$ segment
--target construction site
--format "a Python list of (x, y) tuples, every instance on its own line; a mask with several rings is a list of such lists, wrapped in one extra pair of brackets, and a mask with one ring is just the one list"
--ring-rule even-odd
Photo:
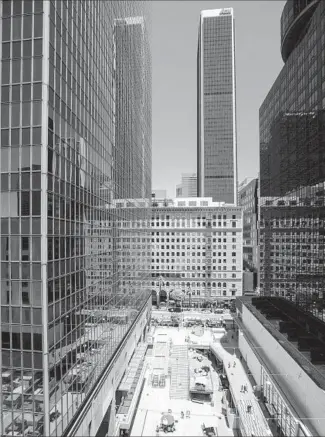
[[(153, 327), (148, 338), (151, 345), (148, 349), (146, 359), (146, 372), (135, 416), (129, 431), (131, 436), (148, 436), (169, 434), (177, 436), (209, 435), (230, 436), (238, 435), (237, 430), (244, 427), (248, 435), (272, 435), (269, 427), (253, 391), (253, 383), (249, 378), (243, 365), (238, 356), (237, 341), (234, 330), (227, 331), (223, 328), (210, 329), (202, 327), (187, 328), (181, 327)], [(241, 418), (238, 417), (238, 406), (241, 410)], [(242, 393), (242, 386), (246, 386), (246, 391)]]

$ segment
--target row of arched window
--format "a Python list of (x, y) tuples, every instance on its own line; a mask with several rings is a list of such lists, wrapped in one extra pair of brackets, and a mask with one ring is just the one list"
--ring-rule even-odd
[[(209, 286), (221, 288), (221, 287), (225, 288), (227, 287), (227, 283), (225, 281), (224, 283), (218, 282), (219, 283), (213, 282), (214, 283), (196, 282), (198, 283), (193, 282), (192, 285), (193, 287), (197, 286), (198, 287), (204, 287)], [(174, 282), (170, 284), (168, 281), (163, 284), (164, 285), (168, 287), (171, 286), (180, 287), (186, 291), (186, 289), (191, 288), (190, 282), (185, 285), (185, 282), (180, 283), (178, 282), (174, 283)], [(159, 281), (157, 282), (152, 282), (152, 286), (159, 286)]]

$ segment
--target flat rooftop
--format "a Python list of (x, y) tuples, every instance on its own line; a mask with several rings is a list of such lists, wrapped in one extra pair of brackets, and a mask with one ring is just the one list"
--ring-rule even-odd
[[(286, 299), (266, 296), (264, 297), (241, 297), (237, 299), (236, 304), (239, 312), (243, 304), (259, 321), (264, 327), (281, 345), (286, 351), (301, 367), (319, 387), (325, 390), (325, 362), (320, 361), (324, 358), (325, 344), (324, 340), (325, 334), (325, 323), (311, 314), (305, 312)], [(318, 357), (314, 360), (313, 349), (317, 349)], [(315, 345), (313, 348), (313, 341)]]
[[(175, 431), (167, 434), (178, 436), (203, 436), (202, 423), (207, 427), (216, 427), (219, 436), (235, 436), (234, 431), (228, 427), (225, 417), (222, 413), (224, 391), (222, 389), (219, 375), (206, 357), (202, 357), (202, 360), (197, 362), (197, 367), (204, 365), (211, 365), (211, 380), (213, 388), (212, 402), (199, 403), (191, 401), (189, 397), (185, 399), (175, 399), (170, 397), (170, 391), (172, 378), (166, 378), (166, 387), (152, 387), (151, 382), (155, 357), (147, 356), (148, 366), (143, 389), (130, 436), (156, 436), (156, 429), (160, 424), (162, 415), (171, 410), (175, 420)], [(237, 345), (229, 332), (226, 336), (226, 341), (223, 342), (225, 333), (221, 330), (204, 329), (203, 335), (195, 335), (195, 328), (188, 328), (156, 327), (153, 333), (153, 344), (166, 343), (171, 348), (189, 346), (188, 353), (188, 365), (193, 369), (193, 360), (196, 354), (192, 348), (208, 345), (218, 359), (224, 363), (224, 370), (227, 375), (230, 386), (230, 391), (245, 428), (247, 435), (270, 435), (270, 431), (264, 416), (255, 397), (251, 384), (244, 368), (235, 353)], [(247, 384), (247, 393), (241, 393), (241, 384)], [(247, 405), (252, 405), (252, 413), (247, 413)], [(182, 411), (186, 415), (182, 419)], [(186, 417), (187, 411), (191, 413)]]

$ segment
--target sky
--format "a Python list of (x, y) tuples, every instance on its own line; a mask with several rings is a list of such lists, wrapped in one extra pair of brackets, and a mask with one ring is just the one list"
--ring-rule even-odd
[(172, 0), (158, 1), (154, 0), (152, 7), (152, 36), (153, 118), (152, 135), (153, 163), (152, 184), (153, 189), (166, 189), (169, 197), (176, 197), (176, 185), (181, 182), (181, 173), (196, 172), (197, 132), (196, 111), (197, 41), (200, 10), (233, 7), (235, 20), (237, 108), (237, 138), (239, 182), (248, 177), (257, 177), (259, 169), (259, 108), (283, 66), (280, 50), (280, 18), (285, 1), (242, 1), (191, 1), (187, 0), (179, 1)]

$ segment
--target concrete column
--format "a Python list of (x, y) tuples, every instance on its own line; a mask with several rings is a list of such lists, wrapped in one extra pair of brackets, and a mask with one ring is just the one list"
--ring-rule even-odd
[(108, 436), (109, 430), (109, 424), (111, 411), (109, 407), (105, 414), (101, 424), (98, 430), (96, 435), (101, 436)]
[(113, 436), (115, 431), (116, 421), (116, 410), (115, 393), (114, 395), (111, 404), (109, 421), (108, 424), (108, 436)]

